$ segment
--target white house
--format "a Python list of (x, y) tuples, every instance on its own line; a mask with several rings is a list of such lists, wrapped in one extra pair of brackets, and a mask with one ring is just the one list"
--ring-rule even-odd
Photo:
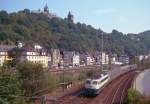
[(89, 55), (89, 56), (86, 57), (86, 65), (93, 65), (95, 61), (94, 58), (95, 57), (93, 57)]
[(104, 52), (102, 52), (101, 60), (102, 64), (108, 64), (109, 62), (109, 55)]
[(74, 54), (73, 57), (73, 66), (79, 66), (80, 64), (80, 58), (79, 54)]
[(29, 61), (33, 63), (36, 63), (44, 65), (42, 66), (44, 67), (48, 67), (48, 56), (46, 51), (45, 50), (41, 50), (29, 49), (24, 49), (20, 59), (22, 61)]

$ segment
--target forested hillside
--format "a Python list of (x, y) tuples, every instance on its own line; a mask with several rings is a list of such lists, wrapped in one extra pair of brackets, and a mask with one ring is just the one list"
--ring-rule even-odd
[(25, 10), (17, 12), (18, 13), (8, 13), (5, 11), (0, 11), (0, 44), (15, 44), (16, 41), (22, 41), (29, 45), (29, 46), (33, 43), (38, 43), (42, 45), (47, 48), (57, 48), (69, 50), (74, 50), (78, 51), (83, 52), (87, 51), (92, 52), (96, 50), (100, 50), (101, 37), (102, 33), (104, 37), (104, 50), (110, 53), (114, 53), (121, 54), (125, 53), (131, 55), (139, 54), (148, 52), (150, 48), (150, 31), (146, 31), (139, 34), (124, 34), (115, 30), (112, 31), (112, 33), (106, 33), (101, 30), (98, 30), (89, 25), (78, 23), (73, 23), (61, 18), (53, 18), (51, 19), (41, 13), (42, 14), (31, 13), (30, 10), (26, 9)]

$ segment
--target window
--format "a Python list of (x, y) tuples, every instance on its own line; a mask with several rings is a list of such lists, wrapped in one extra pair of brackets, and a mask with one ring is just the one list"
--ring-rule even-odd
[(86, 80), (86, 84), (90, 84), (92, 82), (90, 80)]
[(93, 81), (93, 84), (96, 85), (99, 83), (97, 81)]
[(102, 80), (100, 81), (102, 82), (106, 80), (107, 78), (108, 80), (108, 76)]

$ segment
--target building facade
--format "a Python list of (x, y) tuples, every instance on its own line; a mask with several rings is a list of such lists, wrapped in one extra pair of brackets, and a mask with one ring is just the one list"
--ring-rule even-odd
[(64, 66), (71, 66), (69, 67), (73, 66), (71, 67), (78, 66), (80, 65), (80, 58), (79, 53), (77, 53), (73, 51), (64, 51), (63, 54), (63, 60)]
[(13, 48), (17, 48), (16, 47), (15, 45), (0, 45), (0, 66), (1, 66), (7, 61), (12, 59), (9, 58), (8, 51), (9, 51), (13, 49)]
[(94, 65), (95, 62), (94, 57), (93, 57), (89, 55), (86, 57), (86, 65)]
[(118, 61), (124, 64), (129, 64), (129, 56), (127, 55), (120, 55), (118, 59)]
[(37, 50), (31, 49), (27, 49), (25, 50), (24, 50), (21, 56), (20, 60), (23, 61), (28, 61), (34, 63), (40, 64), (44, 67), (48, 67), (48, 56), (46, 51), (44, 50)]
[(52, 49), (50, 50), (51, 58), (51, 65), (49, 66), (53, 67), (57, 67), (56, 68), (60, 66), (61, 57), (60, 50), (58, 49)]
[(92, 65), (94, 65), (95, 61), (95, 58), (91, 55), (88, 53), (84, 53), (80, 55), (80, 62), (81, 66)]
[(104, 52), (103, 52), (101, 56), (101, 60), (102, 64), (109, 64), (109, 55)]
[(8, 54), (8, 52), (6, 51), (0, 50), (0, 66), (2, 66), (5, 62), (6, 61), (9, 59)]
[(74, 54), (73, 57), (73, 66), (79, 66), (80, 64), (80, 58), (79, 54)]

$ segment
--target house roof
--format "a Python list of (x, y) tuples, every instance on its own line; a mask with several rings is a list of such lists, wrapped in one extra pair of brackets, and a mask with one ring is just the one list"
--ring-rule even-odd
[(0, 51), (7, 51), (17, 47), (18, 46), (12, 45), (0, 45)]

